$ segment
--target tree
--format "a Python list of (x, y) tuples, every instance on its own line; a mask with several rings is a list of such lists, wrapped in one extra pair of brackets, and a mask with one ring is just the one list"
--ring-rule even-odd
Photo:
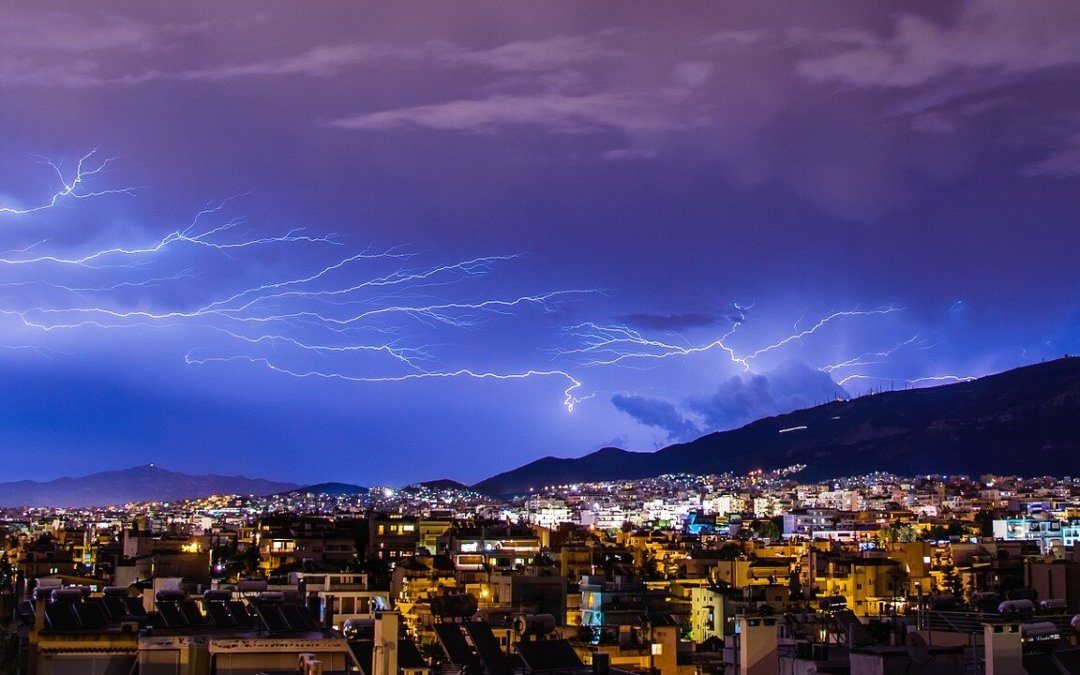
[(725, 543), (716, 554), (716, 559), (723, 561), (728, 561), (737, 559), (743, 552), (741, 548), (736, 544), (730, 543)]
[(781, 529), (774, 519), (767, 519), (765, 520), (754, 520), (751, 524), (751, 528), (758, 538), (776, 540), (781, 539)]
[(958, 601), (963, 601), (963, 581), (955, 566), (950, 564), (943, 569), (943, 576), (944, 590), (951, 595)]
[(244, 550), (239, 550), (238, 546), (221, 548), (221, 560), (225, 560), (223, 564), (225, 575), (239, 577), (259, 572), (260, 556), (258, 546), (248, 544)]
[(933, 525), (928, 532), (927, 537), (928, 541), (940, 541), (948, 538), (948, 531), (946, 527), (942, 525)]
[(913, 525), (897, 523), (881, 530), (881, 540), (887, 543), (913, 542), (918, 540), (917, 532)]
[(388, 561), (377, 557), (369, 557), (358, 552), (349, 566), (351, 572), (368, 574), (368, 587), (372, 590), (390, 590), (391, 580), (391, 569)]
[(974, 517), (979, 530), (979, 536), (986, 537), (993, 537), (993, 522), (995, 515), (992, 511), (986, 510), (979, 510)]
[(665, 576), (660, 570), (658, 561), (650, 550), (645, 549), (642, 556), (642, 564), (641, 575), (643, 580), (648, 581), (662, 580)]
[(789, 576), (788, 584), (789, 594), (789, 598), (791, 602), (799, 602), (803, 600), (804, 596), (800, 576), (798, 571), (793, 571)]
[(6, 552), (0, 553), (0, 590), (9, 590), (13, 588), (14, 580), (14, 571)]

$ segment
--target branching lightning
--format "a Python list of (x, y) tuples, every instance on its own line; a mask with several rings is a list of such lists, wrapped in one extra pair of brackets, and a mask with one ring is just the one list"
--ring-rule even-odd
[[(760, 358), (808, 339), (837, 322), (850, 318), (880, 316), (902, 311), (894, 306), (831, 312), (804, 329), (805, 311), (788, 332), (763, 345), (747, 346), (751, 336), (741, 329), (752, 306), (734, 304), (726, 326), (717, 336), (696, 343), (679, 335), (656, 338), (628, 325), (586, 321), (564, 329), (553, 367), (489, 368), (451, 358), (417, 336), (480, 330), (487, 321), (517, 317), (527, 310), (549, 312), (600, 291), (586, 287), (496, 296), (471, 289), (500, 267), (520, 261), (522, 254), (493, 255), (435, 264), (419, 265), (420, 253), (400, 247), (340, 253), (347, 243), (336, 234), (316, 235), (297, 227), (275, 235), (242, 228), (243, 219), (225, 216), (233, 197), (203, 206), (187, 224), (160, 229), (139, 241), (121, 241), (92, 250), (68, 251), (47, 239), (14, 244), (0, 255), (0, 315), (18, 329), (42, 336), (75, 331), (168, 330), (186, 340), (184, 362), (192, 365), (251, 364), (297, 379), (331, 379), (365, 384), (450, 379), (505, 381), (551, 378), (563, 381), (563, 404), (569, 411), (596, 393), (585, 393), (580, 371), (610, 367), (639, 367), (641, 363), (718, 352), (733, 366), (747, 373)], [(65, 201), (134, 193), (134, 188), (91, 188), (89, 184), (105, 172), (113, 159), (97, 160), (93, 151), (81, 157), (69, 173), (61, 163), (44, 160), (60, 181), (60, 188), (35, 207), (0, 207), (0, 215), (39, 216)], [(903, 347), (922, 344), (917, 335), (889, 349), (866, 353), (819, 368), (827, 374), (882, 362)], [(224, 265), (231, 273), (202, 286), (204, 265)], [(37, 345), (0, 345), (0, 349), (54, 354), (60, 351)], [(282, 270), (274, 264), (283, 249), (300, 262)], [(910, 381), (914, 386), (922, 382), (971, 379), (939, 374)], [(871, 376), (848, 373), (839, 384)]]
[(54, 192), (43, 202), (35, 206), (23, 208), (0, 206), (0, 214), (21, 216), (47, 210), (57, 206), (66, 199), (84, 199), (119, 194), (132, 195), (137, 188), (132, 187), (89, 190), (87, 186), (90, 181), (107, 170), (115, 158), (107, 158), (96, 161), (96, 148), (79, 158), (71, 175), (66, 177), (62, 162), (55, 162), (43, 157), (37, 157), (40, 164), (48, 165), (60, 183), (60, 189)]
[(879, 364), (883, 362), (898, 351), (905, 347), (916, 343), (920, 341), (920, 336), (917, 334), (889, 349), (875, 352), (867, 352), (843, 361), (823, 366), (819, 369), (824, 372), (829, 373), (846, 368)]
[[(934, 343), (929, 344), (917, 334), (910, 338), (888, 349), (876, 352), (868, 352), (846, 360), (821, 367), (822, 371), (831, 374), (843, 369), (873, 365), (884, 363), (897, 352), (909, 346), (922, 351), (934, 347)], [(844, 386), (852, 382), (867, 381), (901, 382), (907, 385), (916, 387), (928, 383), (966, 382), (976, 379), (976, 376), (943, 374), (927, 376), (909, 379), (871, 375), (864, 373), (849, 373), (836, 380), (837, 384)]]
[(874, 376), (863, 374), (850, 374), (836, 381), (838, 384), (843, 386), (850, 382), (862, 380), (896, 382), (898, 381), (911, 386), (919, 386), (925, 383), (951, 383), (968, 382), (977, 379), (977, 376), (963, 375), (939, 375), (927, 376), (911, 379), (901, 379), (879, 376)]
[(313, 237), (304, 234), (302, 229), (291, 230), (281, 235), (222, 241), (214, 238), (235, 228), (242, 221), (235, 219), (215, 227), (193, 234), (194, 224), (166, 235), (152, 244), (133, 247), (114, 247), (98, 250), (79, 256), (69, 257), (47, 254), (28, 257), (0, 257), (0, 265), (29, 265), (47, 263), (78, 266), (94, 266), (106, 259), (144, 256), (159, 253), (172, 246), (184, 243), (213, 250), (227, 255), (231, 251), (261, 245), (287, 243), (323, 243), (334, 244), (338, 243), (334, 236)]
[[(188, 292), (185, 308), (175, 299), (181, 285), (198, 277), (199, 251), (220, 255), (243, 270), (263, 268), (245, 265), (245, 257), (274, 246), (310, 249), (305, 255), (318, 255), (316, 247), (344, 245), (336, 235), (314, 236), (297, 227), (282, 234), (237, 235), (240, 218), (221, 219), (229, 199), (201, 208), (189, 223), (142, 244), (122, 243), (76, 254), (51, 249), (47, 238), (0, 253), (0, 272), (19, 273), (22, 278), (0, 281), (0, 288), (20, 291), (4, 299), (0, 315), (16, 319), (18, 326), (48, 333), (88, 329), (107, 331), (151, 328), (178, 331), (200, 342), (183, 357), (188, 365), (247, 361), (292, 377), (380, 383), (436, 379), (513, 380), (554, 377), (564, 381), (563, 402), (569, 411), (584, 398), (574, 394), (583, 384), (563, 368), (533, 368), (505, 371), (472, 367), (437, 367), (431, 348), (409, 344), (408, 335), (419, 329), (477, 329), (490, 317), (512, 317), (528, 306), (548, 312), (595, 290), (573, 289), (499, 297), (444, 297), (451, 289), (489, 275), (499, 266), (521, 259), (521, 254), (487, 256), (428, 266), (384, 267), (410, 262), (420, 254), (398, 248), (379, 251), (368, 249), (335, 258), (307, 273), (268, 278), (205, 299)], [(5, 208), (0, 213), (27, 215), (49, 209), (64, 200), (133, 192), (129, 189), (88, 190), (87, 182), (105, 170), (111, 160), (94, 163), (93, 151), (80, 159), (72, 176), (65, 177), (61, 164), (49, 162), (63, 185), (45, 204), (25, 209)], [(153, 274), (140, 271), (146, 268), (166, 268), (179, 259), (186, 264), (180, 272)], [(67, 283), (64, 268), (72, 274), (104, 277), (80, 283)], [(0, 348), (48, 353), (45, 347), (15, 345)], [(304, 364), (305, 353), (322, 357), (318, 369)], [(139, 302), (128, 302), (122, 294), (141, 291)], [(225, 344), (206, 343), (206, 335), (225, 339)], [(156, 289), (171, 291), (159, 294), (144, 295)]]
[(796, 323), (791, 334), (764, 346), (742, 353), (731, 344), (732, 338), (746, 319), (745, 308), (735, 304), (737, 315), (730, 319), (730, 329), (714, 340), (700, 345), (685, 345), (645, 337), (640, 331), (624, 325), (601, 325), (594, 323), (583, 323), (568, 328), (568, 334), (580, 342), (579, 346), (558, 351), (562, 355), (584, 357), (580, 365), (588, 367), (617, 365), (627, 360), (661, 359), (684, 356), (719, 350), (734, 364), (746, 371), (750, 370), (753, 361), (766, 354), (813, 335), (835, 321), (847, 317), (882, 315), (902, 311), (895, 306), (866, 310), (857, 309), (834, 312), (820, 319), (809, 328), (798, 330)]
[(908, 384), (917, 385), (926, 382), (968, 382), (977, 379), (977, 376), (963, 375), (936, 375), (932, 376), (928, 376), (907, 380)]
[(294, 370), (277, 365), (268, 359), (248, 356), (195, 358), (189, 354), (186, 358), (187, 362), (193, 364), (204, 364), (212, 362), (225, 362), (238, 360), (261, 364), (274, 371), (299, 378), (311, 378), (334, 379), (355, 382), (372, 383), (403, 382), (426, 379), (465, 378), (481, 380), (519, 380), (536, 377), (547, 377), (556, 376), (564, 379), (570, 384), (563, 390), (564, 398), (563, 404), (569, 412), (573, 411), (575, 405), (588, 397), (575, 397), (574, 391), (581, 387), (581, 383), (564, 370), (530, 370), (513, 373), (500, 373), (467, 369), (461, 369), (450, 371), (423, 371), (391, 376), (356, 376), (333, 371), (305, 370)]

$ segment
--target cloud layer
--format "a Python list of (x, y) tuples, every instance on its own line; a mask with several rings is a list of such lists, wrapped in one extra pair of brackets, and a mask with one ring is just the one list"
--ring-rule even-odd
[(734, 375), (725, 380), (710, 394), (692, 397), (685, 402), (685, 413), (668, 401), (640, 396), (615, 395), (611, 400), (616, 409), (630, 416), (640, 423), (666, 432), (668, 441), (689, 440), (708, 432), (736, 428), (758, 419), (809, 407), (839, 398), (848, 398), (848, 393), (827, 374), (800, 361), (789, 360), (764, 373)]
[[(537, 34), (478, 44), (453, 23), (410, 40), (390, 29), (361, 39), (335, 39), (340, 30), (312, 30), (322, 41), (280, 40), (245, 46), (265, 33), (271, 18), (241, 16), (220, 22), (170, 17), (169, 22), (102, 11), (86, 17), (67, 11), (35, 12), (7, 9), (0, 37), (8, 47), (0, 62), (0, 85), (75, 88), (145, 86), (161, 81), (223, 83), (284, 78), (359, 79), (365, 88), (396, 76), (413, 89), (398, 106), (385, 96), (352, 103), (353, 111), (320, 120), (335, 128), (370, 133), (425, 131), (473, 134), (520, 134), (524, 128), (556, 135), (597, 135), (606, 138), (593, 157), (603, 160), (666, 158), (721, 166), (728, 180), (750, 187), (774, 182), (833, 215), (855, 220), (873, 219), (913, 204), (920, 182), (940, 183), (971, 167), (971, 145), (1002, 138), (975, 131), (985, 120), (1032, 95), (1022, 87), (1061, 87), (1057, 74), (1080, 67), (1080, 18), (1069, 0), (1021, 3), (981, 0), (934, 12), (901, 9), (877, 21), (822, 10), (820, 15), (792, 12), (786, 25), (742, 11), (724, 28), (712, 17), (686, 16), (668, 25), (640, 16), (627, 17), (627, 24), (573, 29), (546, 16), (537, 20)], [(1073, 176), (1077, 170), (1073, 127), (1055, 121), (1053, 110), (1029, 111), (1035, 122), (1006, 142), (1039, 153), (1016, 176)], [(215, 44), (197, 58), (174, 58), (194, 44)]]
[(694, 423), (684, 418), (672, 403), (666, 401), (639, 396), (623, 395), (614, 395), (611, 403), (619, 410), (629, 415), (642, 424), (660, 429), (666, 432), (669, 440), (683, 440), (699, 435), (700, 431)]
[(764, 374), (735, 375), (726, 380), (711, 395), (693, 398), (689, 403), (689, 407), (703, 418), (707, 427), (713, 430), (734, 428), (763, 417), (770, 416), (808, 407), (838, 398), (845, 398), (849, 395), (825, 373), (797, 361), (789, 361)]

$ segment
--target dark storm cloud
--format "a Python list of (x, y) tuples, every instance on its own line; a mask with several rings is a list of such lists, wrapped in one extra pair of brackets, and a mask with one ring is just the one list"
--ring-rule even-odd
[[(0, 64), (0, 84), (87, 87), (148, 84), (155, 81), (216, 82), (294, 78), (377, 77), (380, 69), (406, 67), (401, 84), (413, 90), (408, 105), (380, 105), (324, 120), (339, 129), (400, 134), (420, 128), (443, 132), (520, 135), (526, 129), (557, 135), (612, 135), (593, 159), (619, 161), (675, 157), (699, 165), (720, 163), (730, 181), (749, 187), (776, 183), (832, 214), (855, 220), (873, 219), (918, 202), (918, 182), (945, 183), (971, 165), (978, 123), (1013, 96), (1009, 88), (1032, 74), (1080, 65), (1080, 23), (1071, 2), (1012, 3), (982, 0), (934, 12), (901, 9), (885, 19), (822, 9), (819, 17), (793, 11), (786, 24), (737, 4), (726, 19), (701, 11), (652, 25), (644, 15), (627, 13), (625, 23), (585, 29), (541, 12), (501, 42), (472, 45), (467, 12), (444, 25), (441, 35), (423, 30), (411, 39), (394, 29), (350, 39), (333, 30), (313, 31), (304, 38), (251, 43), (273, 18), (232, 11), (221, 21), (162, 19), (131, 13), (9, 10), (2, 33), (10, 52)], [(1044, 136), (1023, 141), (1045, 153), (1019, 172), (1027, 176), (1075, 174), (1074, 132), (1054, 129), (1047, 110), (1039, 124)], [(215, 44), (193, 59), (176, 58), (193, 44)], [(308, 19), (313, 25), (326, 25), (329, 14)], [(431, 77), (443, 78), (440, 87), (427, 86)]]
[(700, 431), (694, 423), (684, 418), (674, 405), (666, 401), (639, 396), (627, 395), (616, 395), (612, 397), (612, 404), (619, 410), (629, 415), (642, 424), (666, 431), (669, 440), (680, 440), (692, 438), (699, 435)]
[(654, 330), (680, 330), (684, 329), (708, 327), (716, 325), (729, 319), (724, 316), (712, 313), (690, 313), (657, 314), (637, 313), (618, 316), (619, 321), (631, 327)]
[[(569, 53), (576, 56), (571, 77), (542, 61), (530, 78), (494, 85), (496, 92), (467, 91), (461, 97), (362, 113), (333, 121), (336, 126), (368, 132), (417, 129), (487, 134), (529, 127), (548, 134), (620, 133), (623, 147), (609, 147), (598, 158), (620, 160), (683, 154), (683, 160), (721, 162), (732, 181), (750, 186), (776, 181), (824, 210), (849, 219), (867, 220), (915, 203), (918, 182), (941, 183), (954, 178), (972, 161), (964, 138), (942, 143), (940, 136), (970, 131), (1000, 103), (980, 102), (980, 98), (1009, 97), (1008, 87), (1030, 73), (1080, 64), (1077, 18), (1067, 3), (1050, 2), (1039, 11), (997, 2), (974, 2), (943, 18), (900, 12), (885, 30), (854, 25), (831, 28), (789, 27), (724, 31), (687, 41), (647, 68), (634, 56), (647, 42), (632, 32), (607, 32), (578, 37)], [(1047, 137), (1034, 144), (1059, 147), (1022, 174), (1070, 173), (1075, 165), (1072, 138), (1048, 128)], [(828, 91), (849, 104), (833, 111), (794, 97), (808, 88)], [(862, 117), (851, 106), (878, 108), (879, 114)], [(696, 151), (685, 153), (691, 139), (697, 139)]]
[(735, 375), (723, 382), (712, 395), (692, 399), (689, 404), (692, 410), (704, 417), (708, 429), (728, 429), (738, 427), (757, 419), (819, 404), (837, 398), (846, 398), (848, 394), (825, 373), (796, 361), (789, 361), (764, 374)]
[(887, 33), (868, 30), (850, 30), (825, 33), (820, 37), (832, 53), (800, 60), (796, 67), (799, 74), (813, 81), (838, 81), (857, 87), (907, 89), (964, 77), (969, 84), (974, 74), (988, 88), (999, 85), (998, 76), (1013, 77), (1044, 69), (1080, 63), (1080, 38), (1075, 31), (1076, 5), (1069, 0), (1052, 0), (1027, 6), (1002, 0), (979, 0), (958, 6), (940, 21), (913, 13), (902, 13), (896, 16)]
[(766, 373), (735, 375), (722, 382), (711, 395), (692, 397), (686, 402), (687, 409), (705, 421), (701, 427), (668, 401), (640, 396), (618, 395), (612, 397), (613, 406), (643, 424), (666, 431), (668, 440), (685, 440), (694, 438), (708, 431), (732, 429), (761, 418), (813, 406), (837, 398), (845, 398), (849, 395), (825, 373), (799, 361), (787, 361)]

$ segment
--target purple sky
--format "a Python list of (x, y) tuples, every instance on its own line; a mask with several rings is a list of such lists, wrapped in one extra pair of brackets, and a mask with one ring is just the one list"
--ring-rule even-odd
[[(1065, 2), (787, 3), (526, 3), (4, 3), (0, 8), (0, 353), (0, 480), (74, 474), (141, 463), (296, 480), (397, 484), (445, 476), (471, 482), (544, 455), (576, 456), (610, 443), (641, 451), (840, 395), (975, 376), (1080, 350), (1080, 227), (1080, 5)], [(85, 156), (84, 180), (46, 209)]]

